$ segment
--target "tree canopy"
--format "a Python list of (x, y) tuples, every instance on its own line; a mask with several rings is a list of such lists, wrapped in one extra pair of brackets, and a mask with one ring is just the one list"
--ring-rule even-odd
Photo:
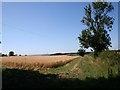
[(9, 56), (14, 56), (14, 52), (12, 51), (10, 51), (9, 54)]
[(113, 3), (107, 2), (92, 2), (92, 5), (89, 4), (89, 5), (84, 8), (85, 12), (85, 15), (81, 21), (83, 24), (87, 26), (87, 28), (83, 30), (82, 31), (81, 36), (80, 34), (78, 38), (81, 46), (82, 47), (85, 49), (88, 49), (90, 46), (94, 51), (95, 52), (101, 52), (103, 50), (108, 50), (109, 48), (110, 46), (111, 48), (111, 39), (109, 34), (108, 31), (111, 31), (113, 28), (112, 27), (114, 20), (115, 19), (107, 14), (110, 13), (114, 8), (112, 4)]

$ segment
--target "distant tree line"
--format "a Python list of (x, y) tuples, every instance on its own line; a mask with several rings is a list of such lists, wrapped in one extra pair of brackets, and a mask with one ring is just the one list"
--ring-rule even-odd
[[(6, 56), (22, 56), (20, 53), (19, 55), (14, 53), (14, 51), (11, 51), (7, 54), (9, 55), (1, 53), (0, 52), (0, 56), (5, 57)], [(24, 55), (27, 56), (27, 54)]]
[(85, 54), (89, 54), (91, 52), (80, 51), (79, 52), (69, 53), (58, 53), (50, 54), (50, 56), (61, 55), (67, 55), (74, 56), (79, 54), (79, 55), (83, 56)]

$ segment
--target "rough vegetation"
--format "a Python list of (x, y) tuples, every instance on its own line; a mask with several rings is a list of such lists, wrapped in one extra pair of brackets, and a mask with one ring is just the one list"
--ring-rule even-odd
[(39, 70), (39, 69), (35, 71), (31, 70), (15, 69), (3, 68), (3, 87), (16, 87), (26, 88), (24, 87), (33, 88), (58, 88), (56, 87), (63, 88), (103, 88), (120, 88), (120, 84), (119, 86), (120, 80), (120, 64), (119, 57), (120, 59), (120, 54), (117, 53), (112, 51), (105, 51), (101, 53), (99, 53), (99, 56), (95, 59), (94, 57), (94, 53), (91, 53), (82, 57), (75, 58), (70, 62), (64, 65), (47, 69), (43, 69)]

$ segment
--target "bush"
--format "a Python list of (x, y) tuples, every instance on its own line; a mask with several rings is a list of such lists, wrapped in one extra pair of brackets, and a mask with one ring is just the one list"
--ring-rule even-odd
[(120, 56), (116, 51), (102, 51), (99, 55), (100, 58), (104, 59), (108, 58), (106, 59), (115, 60), (119, 60)]
[(12, 51), (10, 51), (9, 54), (9, 56), (14, 56), (14, 52)]
[(2, 57), (7, 56), (7, 54), (3, 54), (1, 55)]
[(79, 48), (78, 53), (80, 56), (84, 56), (85, 54), (85, 50), (84, 49), (80, 49)]

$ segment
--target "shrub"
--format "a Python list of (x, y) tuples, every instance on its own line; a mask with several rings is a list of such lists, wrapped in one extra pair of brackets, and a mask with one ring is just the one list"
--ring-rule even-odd
[(79, 49), (78, 52), (79, 55), (84, 56), (85, 54), (85, 50), (83, 49)]
[(10, 51), (9, 54), (9, 56), (14, 56), (14, 52), (12, 51)]
[(2, 57), (7, 56), (7, 54), (3, 54), (1, 55)]

